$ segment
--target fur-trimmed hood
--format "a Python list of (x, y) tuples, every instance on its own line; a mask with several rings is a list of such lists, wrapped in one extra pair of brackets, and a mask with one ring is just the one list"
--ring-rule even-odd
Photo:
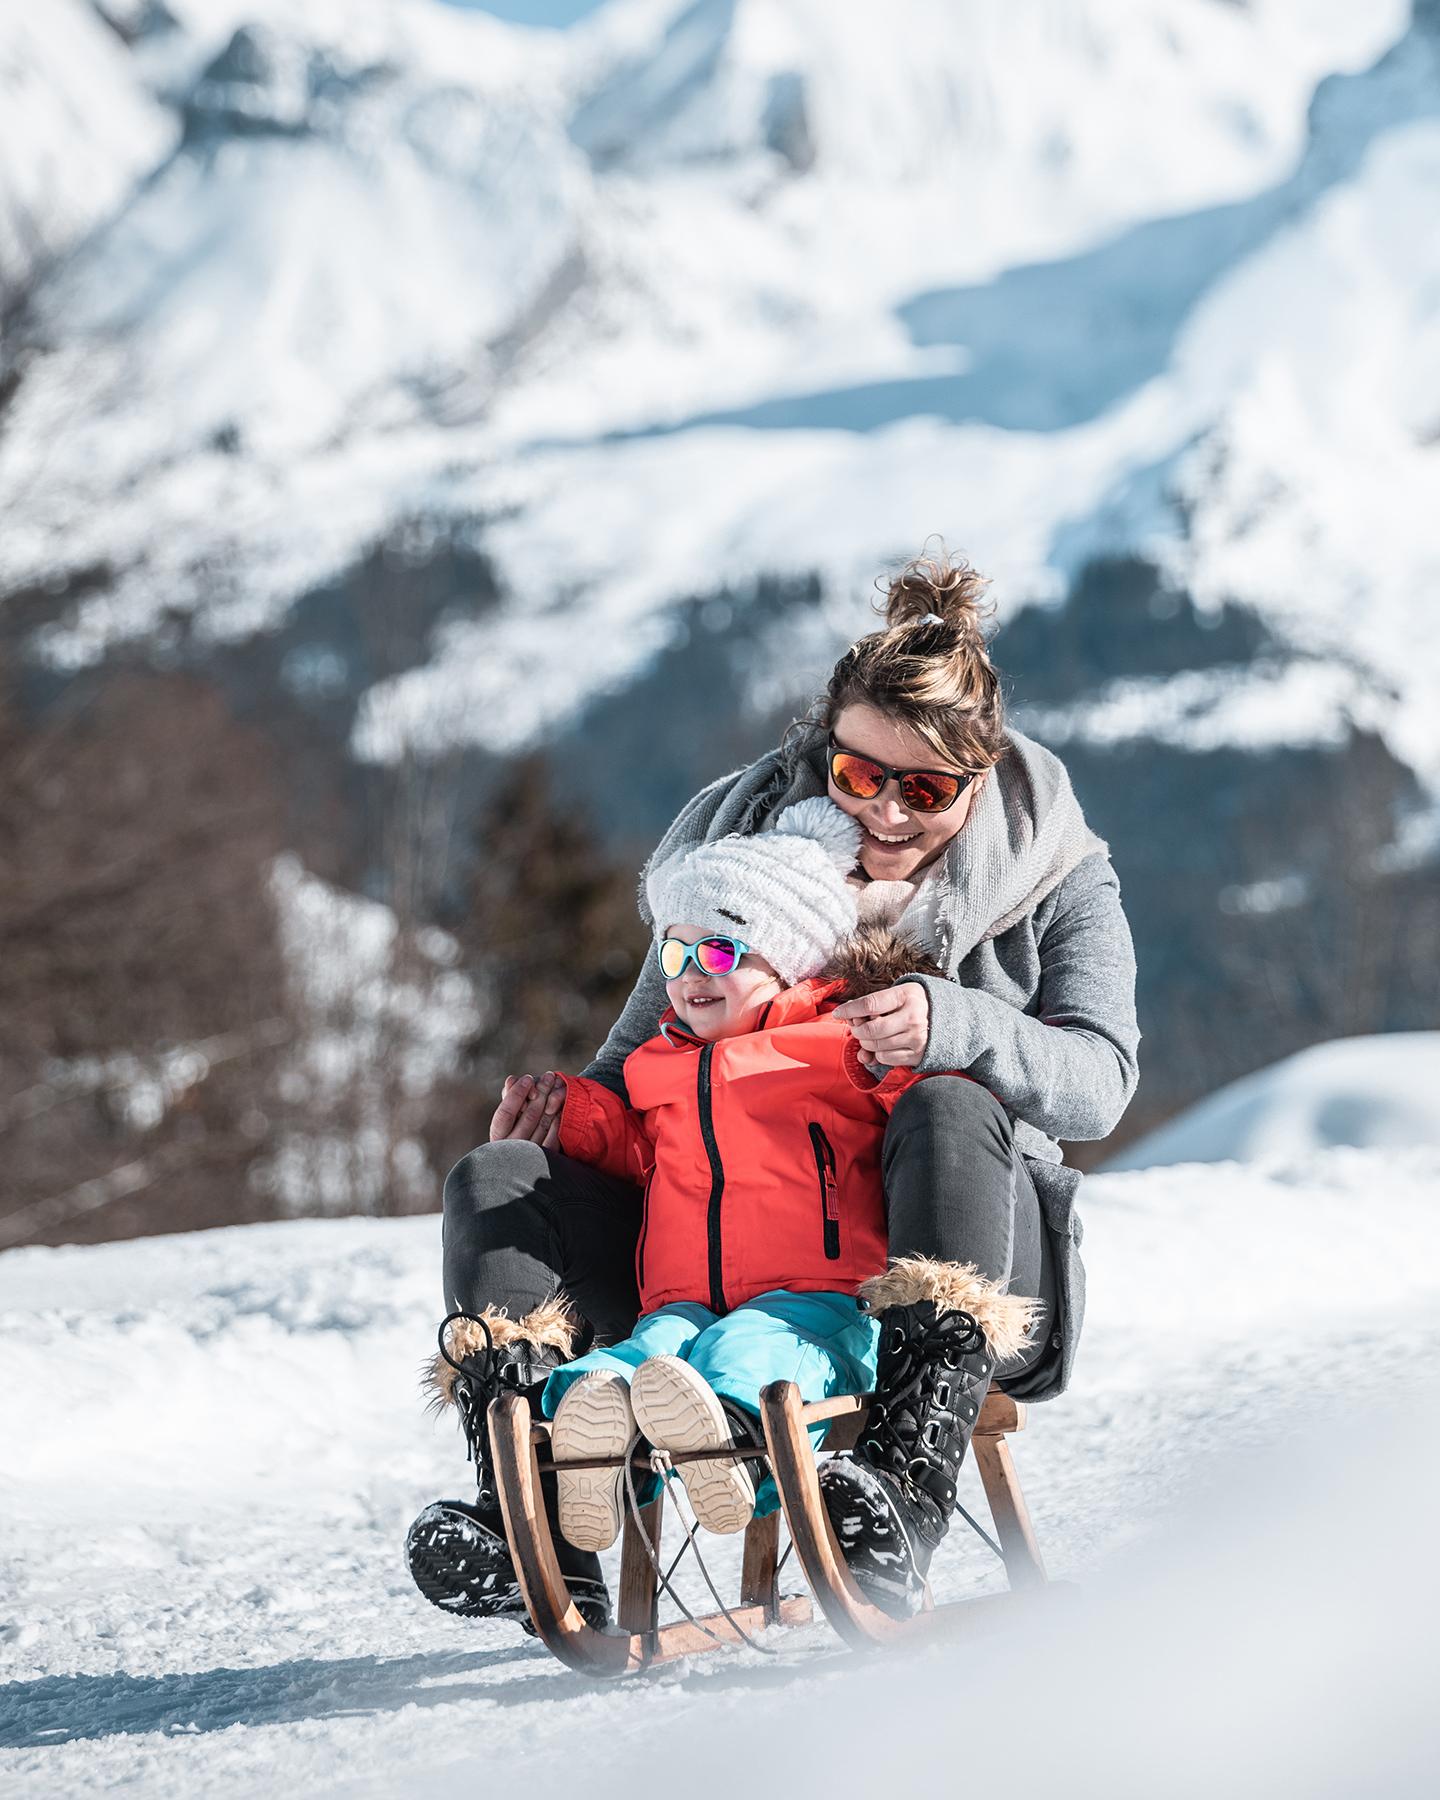
[(937, 962), (915, 940), (887, 926), (869, 923), (861, 925), (839, 945), (818, 979), (828, 982), (839, 981), (845, 985), (833, 997), (836, 1003), (863, 997), (894, 985), (905, 976), (918, 974), (939, 976), (942, 972)]

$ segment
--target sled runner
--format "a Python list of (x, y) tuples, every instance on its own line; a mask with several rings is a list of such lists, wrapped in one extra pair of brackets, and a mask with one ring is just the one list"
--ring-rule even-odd
[[(519, 1582), (537, 1635), (563, 1663), (590, 1676), (616, 1677), (745, 1640), (771, 1624), (808, 1624), (814, 1616), (809, 1596), (779, 1596), (779, 1512), (753, 1521), (745, 1531), (739, 1603), (705, 1615), (658, 1623), (658, 1595), (669, 1579), (659, 1557), (664, 1497), (626, 1511), (615, 1627), (602, 1632), (587, 1625), (570, 1598), (560, 1570), (541, 1492), (541, 1472), (550, 1469), (548, 1423), (534, 1418), (524, 1395), (509, 1393), (492, 1402), (488, 1414), (498, 1495)], [(672, 1453), (671, 1463), (730, 1455), (770, 1462), (797, 1561), (826, 1620), (850, 1646), (888, 1643), (902, 1636), (986, 1619), (1020, 1592), (1044, 1587), (1047, 1579), (1006, 1439), (1024, 1426), (1024, 1408), (994, 1389), (987, 1395), (970, 1447), (985, 1490), (998, 1542), (981, 1533), (1003, 1561), (1011, 1591), (934, 1607), (907, 1621), (894, 1620), (865, 1599), (848, 1575), (822, 1504), (807, 1425), (828, 1420), (827, 1450), (850, 1448), (861, 1432), (870, 1396), (850, 1395), (806, 1405), (791, 1382), (777, 1382), (761, 1395), (766, 1447)], [(568, 1459), (565, 1468), (616, 1468), (623, 1458)], [(649, 1474), (649, 1464), (635, 1463), (636, 1475)]]

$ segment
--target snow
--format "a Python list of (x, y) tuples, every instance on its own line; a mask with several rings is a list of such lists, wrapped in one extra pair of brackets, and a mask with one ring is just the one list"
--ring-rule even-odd
[[(914, 1727), (916, 1767), (957, 1756), (1054, 1775), (1073, 1765), (1080, 1794), (1164, 1791), (1189, 1796), (1229, 1761), (1228, 1792), (1341, 1793), (1362, 1747), (1371, 1779), (1394, 1793), (1433, 1710), (1414, 1697), (1429, 1665), (1415, 1619), (1434, 1606), (1432, 1560), (1415, 1540), (1424, 1508), (1372, 1509), (1377, 1469), (1396, 1496), (1433, 1488), (1435, 1434), (1417, 1412), (1404, 1430), (1387, 1426), (1376, 1396), (1421, 1407), (1440, 1368), (1440, 1150), (1318, 1152), (1266, 1167), (1194, 1167), (1092, 1177), (1084, 1193), (1091, 1308), (1074, 1391), (1032, 1414), (1015, 1450), (1052, 1573), (1083, 1581), (1081, 1605), (976, 1648), (957, 1642), (856, 1664), (821, 1625), (771, 1641), (781, 1658), (723, 1654), (612, 1690), (573, 1678), (511, 1627), (458, 1623), (423, 1605), (399, 1560), (405, 1524), (427, 1499), (464, 1491), (466, 1471), (453, 1428), (424, 1414), (415, 1384), (439, 1311), (439, 1219), (301, 1221), (83, 1249), (24, 1249), (0, 1255), (0, 1596), (0, 1785), (35, 1799), (127, 1785), (143, 1795), (453, 1794), (457, 1783), (520, 1781), (541, 1793), (633, 1791), (638, 1758), (707, 1794), (724, 1778), (724, 1754), (804, 1758), (793, 1785), (836, 1760), (836, 1718), (865, 1712), (851, 1762), (874, 1750), (876, 1707), (985, 1722), (970, 1741)], [(937, 1571), (942, 1599), (995, 1584), (984, 1550), (956, 1540)], [(735, 1549), (715, 1542), (710, 1561), (734, 1580)], [(1363, 1427), (1364, 1458), (1335, 1455)]]
[[(1052, 432), (918, 417), (866, 432), (698, 424), (680, 433), (538, 451), (496, 475), (492, 491), (503, 510), (485, 537), (510, 598), (497, 618), (437, 638), (431, 661), (367, 695), (353, 740), (359, 755), (389, 759), (407, 743), (431, 752), (457, 735), (503, 748), (536, 740), (596, 691), (631, 678), (676, 631), (675, 596), (751, 588), (760, 574), (820, 575), (826, 633), (787, 643), (782, 624), (757, 664), (790, 668), (792, 698), (864, 625), (863, 600), (875, 575), (939, 531), (995, 576), (1001, 611), (1056, 598), (1088, 556), (1134, 551), (1154, 559), (1208, 609), (1239, 598), (1257, 609), (1294, 660), (1115, 686), (1068, 719), (1048, 714), (1035, 730), (1107, 743), (1152, 736), (1198, 749), (1336, 742), (1350, 726), (1373, 730), (1435, 790), (1440, 784), (1440, 719), (1429, 699), (1440, 670), (1440, 612), (1422, 601), (1440, 579), (1429, 520), (1436, 485), (1436, 441), (1416, 421), (1440, 416), (1434, 306), (1413, 299), (1438, 291), (1437, 235), (1398, 223), (1427, 216), (1440, 185), (1440, 123), (1398, 126), (1360, 157), (1356, 172), (1227, 278), (1178, 329), (1171, 365), (1093, 418)], [(542, 690), (530, 679), (537, 626), (583, 607), (591, 656), (556, 661)], [(1033, 343), (1044, 344), (1050, 327), (1036, 315)]]
[(1083, 703), (1070, 707), (1021, 706), (1015, 710), (1018, 724), (1053, 748), (1074, 742), (1108, 746), (1141, 738), (1198, 752), (1230, 747), (1261, 752), (1287, 746), (1340, 745), (1352, 728), (1384, 735), (1395, 695), (1355, 668), (1314, 658), (1300, 658), (1291, 662), (1257, 660), (1249, 665), (1183, 671), (1172, 676), (1123, 678), (1107, 684)]
[(135, 182), (168, 153), (176, 137), (175, 124), (145, 91), (120, 43), (83, 0), (46, 0), (43, 6), (8, 6), (0, 14), (0, 293), (8, 298), (117, 209)]
[[(1383, 1149), (1440, 1148), (1440, 1032), (1402, 1032), (1324, 1042), (1224, 1087), (1108, 1160), (1107, 1170), (1135, 1170), (1180, 1164), (1284, 1162), (1335, 1146)], [(1234, 910), (1274, 910), (1298, 903), (1299, 895), (1287, 892), (1256, 893), (1253, 889), (1234, 894)]]
[[(38, 291), (0, 450), (0, 492), (14, 521), (0, 546), (0, 589), (91, 578), (32, 648), (70, 669), (193, 611), (200, 643), (275, 627), (295, 600), (407, 520), (454, 521), (495, 564), (503, 600), (492, 614), (437, 629), (426, 661), (363, 698), (352, 748), (364, 759), (473, 743), (518, 750), (638, 676), (681, 627), (679, 600), (790, 574), (821, 579), (819, 614), (768, 621), (755, 651), (755, 705), (773, 704), (778, 670), (796, 695), (860, 626), (874, 574), (939, 531), (996, 575), (1001, 612), (1058, 599), (1087, 557), (1132, 551), (1155, 559), (1207, 607), (1238, 598), (1259, 610), (1295, 665), (1254, 671), (1233, 696), (1198, 681), (1104, 695), (1094, 719), (1056, 723), (1110, 740), (1165, 725), (1177, 743), (1321, 742), (1375, 720), (1395, 754), (1440, 786), (1440, 725), (1429, 699), (1440, 665), (1432, 511), (1440, 385), (1434, 197), (1440, 185), (1440, 69), (1431, 25), (1406, 30), (1404, 5), (1033, 0), (1013, 7), (906, 0), (875, 20), (809, 0), (615, 0), (565, 33), (530, 31), (427, 0), (173, 0), (180, 29), (140, 40), (121, 87), (143, 79), (194, 128), (182, 148)], [(259, 74), (196, 82), (243, 26)], [(532, 681), (537, 639), (551, 646), (546, 682)]]
[(272, 864), (269, 883), (295, 1016), (302, 1023), (277, 1083), (281, 1102), (296, 1105), (304, 1125), (282, 1124), (271, 1133), (272, 1150), (252, 1170), (252, 1184), (296, 1213), (374, 1211), (399, 1202), (418, 1211), (443, 1179), (444, 1171), (432, 1169), (418, 1134), (433, 1089), (460, 1072), (463, 1047), (486, 1022), (473, 982), (458, 966), (460, 946), (436, 926), (405, 932), (390, 907), (346, 893), (308, 872), (297, 857), (286, 854)]

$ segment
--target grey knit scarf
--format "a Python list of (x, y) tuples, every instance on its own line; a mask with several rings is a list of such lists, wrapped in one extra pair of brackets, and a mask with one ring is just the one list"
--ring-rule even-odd
[[(1007, 751), (978, 794), (964, 827), (950, 843), (937, 876), (944, 888), (935, 912), (938, 941), (925, 945), (952, 979), (975, 946), (997, 936), (1028, 915), (1088, 854), (1107, 853), (1107, 846), (1087, 826), (1063, 764), (1053, 754), (1018, 731), (1009, 730)], [(814, 727), (703, 794), (676, 819), (654, 852), (652, 864), (699, 840), (757, 831), (786, 806), (826, 791), (824, 733)]]

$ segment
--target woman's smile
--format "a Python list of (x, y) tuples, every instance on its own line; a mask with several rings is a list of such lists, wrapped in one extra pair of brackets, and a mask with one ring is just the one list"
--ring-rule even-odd
[(918, 830), (902, 833), (884, 832), (861, 820), (862, 831), (870, 844), (882, 850), (893, 850), (916, 841), (922, 835)]

